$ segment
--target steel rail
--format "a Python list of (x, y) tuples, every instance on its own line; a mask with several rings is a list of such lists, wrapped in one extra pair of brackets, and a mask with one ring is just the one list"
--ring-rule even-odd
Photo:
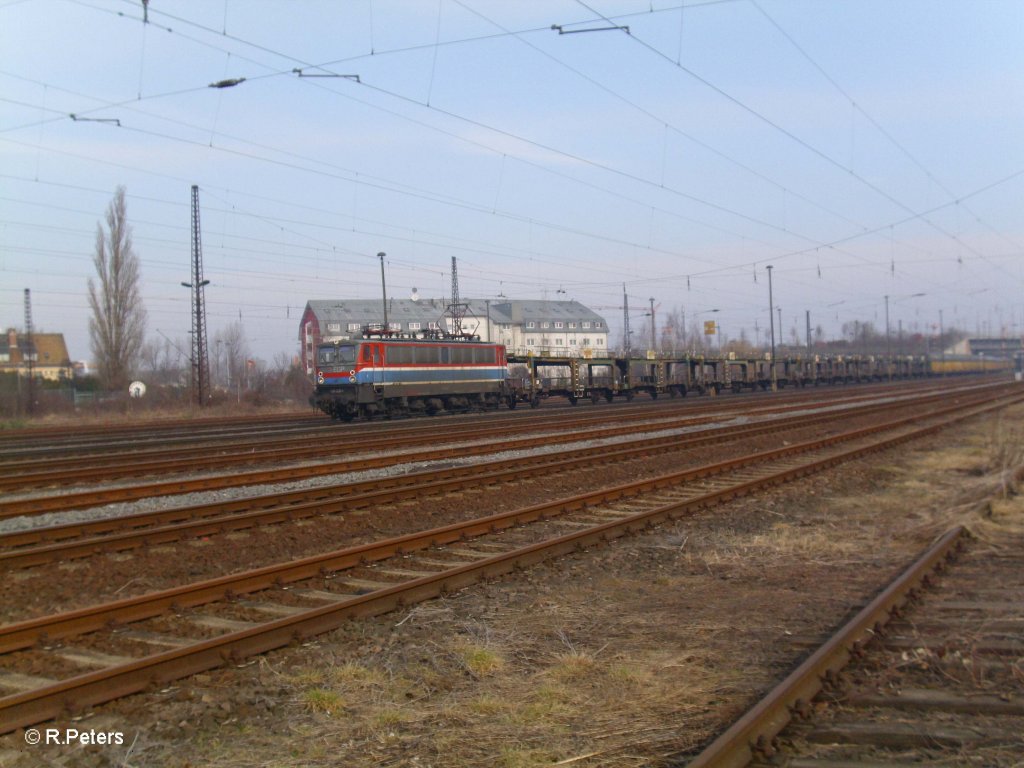
[[(434, 442), (437, 438), (437, 424), (401, 425), (390, 422), (382, 432), (381, 425), (349, 427), (340, 433), (336, 425), (316, 423), (300, 435), (246, 437), (224, 440), (206, 434), (176, 447), (142, 448), (136, 441), (128, 452), (119, 449), (71, 457), (66, 448), (54, 448), (51, 454), (34, 452), (32, 456), (0, 461), (0, 491), (67, 485), (75, 482), (104, 480), (193, 470), (261, 463), (344, 453), (348, 452), (353, 439), (358, 439), (361, 451), (377, 450)], [(570, 418), (563, 414), (532, 414), (533, 418), (519, 418), (513, 423), (496, 423), (495, 417), (460, 425), (460, 438), (469, 440), (501, 434), (525, 433), (546, 426), (558, 430), (569, 424), (575, 428), (582, 422), (603, 422), (609, 414), (592, 412), (584, 414), (576, 412)], [(668, 416), (661, 407), (654, 411), (648, 406), (633, 406), (630, 410), (615, 412), (616, 421), (639, 421)], [(726, 412), (793, 410), (801, 405), (774, 404), (768, 409), (763, 403), (731, 402)], [(707, 413), (706, 404), (678, 407), (672, 416), (678, 418), (697, 412)], [(57, 458), (56, 467), (39, 468), (39, 460), (49, 455)], [(876, 399), (876, 394), (859, 394), (851, 400)], [(335, 438), (344, 435), (344, 440), (326, 440), (310, 444), (316, 437)]]
[[(524, 472), (548, 474), (601, 463), (631, 460), (655, 451), (682, 451), (734, 438), (809, 427), (841, 418), (859, 418), (909, 406), (904, 402), (852, 406), (847, 409), (784, 417), (774, 420), (712, 428), (688, 434), (639, 439), (626, 442), (572, 450), (553, 456), (546, 454), (478, 463), (471, 466), (433, 470), (302, 490), (55, 526), (15, 531), (0, 536), (0, 568), (22, 568), (105, 552), (152, 546), (200, 536), (218, 534), (263, 525), (287, 522), (451, 491), (515, 480)], [(926, 405), (934, 401), (930, 398), (920, 398), (912, 404)]]
[[(310, 449), (310, 441), (318, 437), (345, 439), (317, 443), (313, 453), (318, 456), (358, 439), (361, 447), (391, 447), (404, 436), (420, 439), (421, 444), (437, 437), (437, 423), (411, 425), (402, 421), (345, 426), (319, 423), (306, 426), (284, 427), (272, 433), (247, 431), (187, 433), (147, 434), (146, 441), (137, 436), (130, 441), (82, 444), (78, 451), (63, 444), (9, 451), (0, 445), (0, 491), (48, 485), (65, 485), (80, 480), (103, 480), (156, 472), (163, 474), (193, 467), (190, 461), (198, 453), (224, 461), (233, 455), (239, 465), (278, 460), (272, 451), (289, 448)], [(567, 415), (564, 409), (557, 413), (493, 414), (459, 421), (458, 428), (466, 433), (478, 430), (525, 432), (544, 424), (560, 429), (568, 423), (575, 427), (584, 422), (605, 422), (610, 414), (618, 421), (641, 420), (668, 416), (668, 408), (676, 418), (691, 413), (708, 413), (705, 403), (670, 403), (663, 401), (656, 407), (649, 403), (616, 408), (612, 415), (605, 409)], [(775, 397), (768, 408), (763, 400), (728, 400), (717, 412), (740, 413), (752, 411), (781, 412), (800, 408), (802, 403), (815, 403), (834, 398), (802, 394), (779, 403)], [(879, 388), (842, 399), (851, 402), (887, 396), (918, 396), (940, 389), (934, 386), (896, 389)], [(57, 469), (38, 467), (48, 459), (53, 459)], [(176, 464), (175, 459), (183, 460), (185, 464)]]
[[(55, 469), (48, 468), (35, 471), (12, 473), (0, 478), (0, 490), (17, 490), (70, 484), (81, 482), (215, 469), (272, 462), (295, 461), (351, 453), (353, 447), (349, 441), (327, 439), (318, 441), (305, 437), (299, 440), (289, 440), (287, 445), (276, 443), (250, 443), (239, 447), (229, 446), (225, 449), (218, 445), (207, 446), (205, 450), (174, 449), (172, 458), (137, 459), (118, 454), (101, 463), (86, 461), (77, 467), (74, 460)], [(408, 435), (390, 435), (361, 441), (358, 446), (359, 452), (366, 452), (437, 443), (438, 436), (435, 428), (415, 437)], [(536, 425), (489, 425), (459, 431), (458, 440), (476, 440), (527, 432), (537, 432)], [(684, 421), (698, 423), (709, 421), (709, 416), (683, 416)]]
[[(189, 479), (179, 479), (58, 494), (51, 496), (36, 496), (0, 501), (0, 519), (90, 507), (151, 497), (296, 480), (390, 466), (400, 463), (439, 460), (530, 448), (558, 442), (567, 442), (676, 428), (702, 421), (683, 416), (675, 426), (669, 422), (636, 426), (612, 427), (563, 434), (459, 446), (333, 462), (326, 462)], [(982, 391), (996, 391), (1013, 388), (1006, 384), (985, 386)], [(931, 396), (935, 398), (949, 397), (949, 391)], [(704, 423), (715, 416), (703, 417)]]
[[(396, 423), (382, 420), (377, 422), (342, 425), (331, 421), (321, 412), (296, 411), (291, 413), (238, 416), (221, 416), (187, 419), (151, 419), (123, 425), (104, 425), (75, 424), (71, 426), (35, 426), (28, 428), (4, 431), (0, 455), (10, 448), (17, 450), (19, 446), (30, 447), (44, 440), (48, 446), (63, 440), (65, 444), (59, 447), (80, 446), (91, 436), (101, 436), (104, 444), (113, 441), (153, 435), (162, 439), (184, 434), (193, 437), (199, 432), (232, 429), (255, 431), (278, 423), (285, 427), (307, 425), (315, 427), (326, 426), (349, 434), (354, 430), (363, 429), (377, 431), (384, 425), (391, 425)], [(941, 387), (935, 380), (920, 381), (914, 380), (891, 385), (885, 384), (858, 385), (858, 391), (869, 393), (911, 391)], [(770, 395), (772, 401), (785, 401), (806, 396), (828, 398), (835, 388), (814, 388), (808, 389), (795, 388)], [(487, 414), (487, 420), (506, 418), (524, 419), (550, 417), (550, 413), (528, 410), (517, 411), (514, 418), (511, 413)], [(694, 397), (681, 401), (702, 408), (708, 400)], [(623, 403), (615, 405), (616, 410), (632, 407)], [(647, 408), (650, 403), (640, 402), (634, 407)], [(658, 402), (681, 402), (670, 398)]]
[[(54, 448), (52, 455), (59, 459), (60, 471), (76, 469), (99, 469), (113, 465), (123, 465), (128, 459), (139, 468), (143, 461), (172, 463), (174, 459), (182, 456), (191, 457), (199, 450), (212, 450), (225, 455), (231, 452), (245, 462), (254, 450), (262, 452), (293, 447), (310, 449), (310, 440), (320, 436), (345, 439), (340, 448), (316, 446), (318, 450), (343, 450), (354, 439), (358, 439), (361, 448), (390, 447), (399, 442), (423, 442), (437, 437), (438, 426), (436, 422), (410, 424), (405, 420), (341, 426), (331, 423), (320, 423), (304, 428), (303, 434), (269, 435), (250, 431), (246, 434), (184, 436), (175, 442), (189, 441), (183, 446), (140, 448), (136, 440), (126, 451), (120, 441), (109, 451), (105, 445), (87, 447), (100, 452), (72, 457), (65, 448)], [(578, 424), (582, 421), (602, 421), (601, 414), (575, 414), (569, 419), (566, 413), (532, 413), (523, 414), (511, 424), (491, 413), (489, 418), (460, 422), (459, 429), (471, 437), (492, 434), (500, 430), (523, 432), (547, 426), (558, 430), (568, 423)], [(38, 456), (0, 460), (0, 473), (19, 471), (38, 465)], [(637, 406), (615, 413), (622, 421), (652, 419), (652, 409)], [(675, 410), (684, 412), (671, 414), (677, 417), (701, 410), (695, 406)]]
[[(635, 531), (698, 508), (817, 471), (840, 462), (942, 429), (947, 425), (1006, 406), (1001, 401), (951, 415), (943, 422), (917, 428), (770, 475), (679, 503), (672, 503), (650, 510), (434, 574), (415, 579), (241, 631), (233, 632), (183, 648), (160, 653), (107, 669), (81, 675), (41, 688), (0, 699), (0, 734), (156, 685), (295, 642), (336, 628), (353, 617), (374, 615), (450, 592), (484, 578), (499, 575), (557, 555), (564, 554)], [(475, 525), (489, 525), (486, 520), (475, 521)]]
[[(337, 423), (322, 416), (313, 420), (297, 420), (291, 424), (283, 424), (280, 431), (306, 430), (310, 434), (326, 433), (333, 437), (370, 437), (375, 439), (403, 435), (436, 434), (439, 425), (475, 427), (508, 423), (563, 423), (571, 413), (575, 421), (606, 419), (613, 411), (616, 416), (641, 418), (643, 414), (667, 409), (684, 412), (699, 411), (707, 408), (707, 401), (687, 400), (659, 400), (656, 404), (644, 401), (628, 405), (623, 403), (611, 409), (591, 410), (546, 409), (450, 414), (432, 419), (379, 419), (371, 422)], [(5, 440), (0, 446), (0, 457), (11, 457), (12, 465), (20, 455), (30, 459), (34, 456), (67, 458), (73, 453), (79, 456), (88, 451), (96, 451), (93, 458), (100, 459), (114, 455), (137, 454), (133, 449), (143, 437), (147, 442), (179, 444), (185, 442), (196, 445), (228, 441), (265, 437), (267, 433), (263, 424), (256, 424), (245, 430), (240, 426), (227, 431), (202, 429), (203, 421), (190, 421), (172, 429), (131, 434), (122, 439), (119, 432), (101, 442), (86, 442), (69, 446), (64, 442), (52, 441), (42, 445), (25, 445), (20, 450), (16, 441)], [(295, 435), (283, 434), (283, 441), (291, 440)], [(274, 428), (270, 439), (276, 439), (279, 430)]]
[(758, 755), (769, 757), (773, 749), (771, 742), (792, 718), (808, 710), (810, 703), (828, 679), (834, 677), (874, 637), (925, 582), (931, 573), (942, 567), (962, 544), (967, 529), (958, 525), (942, 536), (893, 582), (814, 653), (794, 670), (766, 696), (716, 739), (688, 764), (688, 768), (744, 768)]
[[(687, 416), (670, 421), (638, 425), (616, 426), (514, 439), (501, 439), (473, 445), (461, 445), (335, 461), (192, 479), (183, 479), (62, 494), (51, 496), (0, 501), (0, 519), (70, 509), (77, 509), (109, 503), (165, 495), (283, 481), (291, 481), (328, 474), (337, 474), (389, 466), (400, 463), (426, 461), (487, 454), (586, 439), (596, 439), (640, 432), (695, 426), (712, 421), (710, 416)], [(201, 458), (202, 469), (217, 463), (215, 459)], [(504, 434), (503, 429), (486, 431), (487, 436), (496, 437)], [(438, 443), (437, 433), (423, 443)], [(346, 445), (343, 450), (351, 451), (353, 447)], [(387, 447), (379, 442), (374, 448)], [(315, 447), (308, 453), (315, 455)]]
[[(178, 610), (277, 586), (387, 558), (399, 552), (408, 552), (556, 516), (597, 504), (640, 496), (645, 493), (734, 470), (812, 451), (906, 426), (923, 418), (915, 415), (881, 425), (876, 425), (789, 446), (595, 491), (469, 521), (264, 567), (63, 613), (0, 626), (0, 654), (97, 630), (107, 626), (134, 622), (160, 615), (170, 609)], [(934, 413), (932, 418), (953, 414), (965, 418), (963, 406)], [(1006, 405), (1002, 402), (990, 403), (965, 413), (970, 415)], [(940, 427), (915, 428), (911, 435), (925, 434)], [(888, 440), (894, 442), (906, 439), (899, 436)]]

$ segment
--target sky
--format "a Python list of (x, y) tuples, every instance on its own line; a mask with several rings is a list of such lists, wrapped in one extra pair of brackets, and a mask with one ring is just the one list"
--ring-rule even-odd
[(118, 186), (124, 186), (150, 340), (171, 339), (187, 351), (191, 314), (191, 187), (198, 185), (208, 337), (240, 321), (253, 355), (268, 361), (298, 352), (299, 320), (307, 300), (379, 297), (381, 251), (389, 296), (450, 297), (451, 259), (456, 256), (460, 295), (480, 299), (576, 299), (607, 317), (615, 344), (621, 337), (624, 293), (633, 327), (649, 328), (652, 299), (657, 323), (670, 311), (685, 313), (688, 324), (714, 318), (725, 338), (767, 339), (770, 270), (778, 339), (804, 338), (805, 314), (831, 338), (855, 321), (889, 327), (928, 334), (939, 324), (985, 335), (1024, 334), (1024, 3), (1018, 1), (856, 0), (344, 0), (7, 0), (0, 0), (0, 324), (23, 328), (25, 288), (30, 289), (35, 330), (64, 333), (73, 360), (90, 360), (87, 289), (98, 227)]

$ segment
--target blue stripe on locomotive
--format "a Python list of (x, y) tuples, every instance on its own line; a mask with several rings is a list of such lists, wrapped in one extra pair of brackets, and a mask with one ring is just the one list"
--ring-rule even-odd
[(387, 367), (361, 370), (357, 374), (357, 382), (361, 384), (423, 383), (452, 383), (481, 382), (492, 383), (504, 380), (506, 376), (506, 368), (499, 366), (488, 366), (439, 366)]
[(503, 381), (507, 376), (507, 370), (502, 366), (460, 366), (456, 365), (440, 366), (423, 365), (411, 367), (397, 367), (367, 368), (357, 371), (355, 382), (350, 381), (350, 374), (346, 371), (331, 373), (324, 372), (324, 385), (347, 386), (355, 384), (366, 384), (381, 385), (401, 383), (427, 384), (432, 383), (495, 383)]

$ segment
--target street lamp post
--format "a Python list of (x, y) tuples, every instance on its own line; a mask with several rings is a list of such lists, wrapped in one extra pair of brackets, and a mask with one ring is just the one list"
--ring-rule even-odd
[(945, 357), (945, 347), (943, 338), (944, 334), (943, 323), (943, 311), (941, 308), (939, 311), (939, 341), (941, 353), (941, 358), (944, 363)]
[(886, 337), (887, 378), (891, 384), (892, 378), (891, 340), (890, 331), (889, 308), (889, 296), (885, 295), (885, 313)]
[(379, 252), (377, 255), (380, 261), (382, 289), (383, 307), (383, 329), (385, 333), (389, 330), (387, 308), (387, 300), (385, 276), (384, 260), (386, 256), (386, 252)]
[(654, 302), (655, 300), (652, 296), (649, 300), (650, 304), (651, 332), (651, 349), (655, 350), (657, 345), (656, 342), (656, 334), (655, 311)]
[(777, 391), (777, 382), (775, 366), (775, 348), (774, 325), (774, 306), (772, 288), (772, 265), (767, 265), (769, 292), (769, 313), (771, 341), (770, 364), (771, 391)]

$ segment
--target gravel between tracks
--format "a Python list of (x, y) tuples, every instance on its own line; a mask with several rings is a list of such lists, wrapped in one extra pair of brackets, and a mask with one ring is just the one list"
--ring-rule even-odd
[[(593, 549), (399, 613), (357, 622), (299, 648), (269, 654), (243, 669), (222, 669), (183, 681), (167, 692), (137, 696), (98, 708), (93, 717), (74, 724), (78, 729), (119, 730), (126, 736), (122, 747), (27, 747), (12, 736), (0, 740), (0, 765), (36, 766), (43, 760), (66, 766), (439, 766), (656, 765), (700, 743), (748, 706), (806, 651), (775, 644), (788, 636), (822, 634), (836, 625), (951, 522), (964, 520), (995, 546), (1004, 526), (1022, 526), (1024, 504), (1007, 494), (984, 506), (975, 502), (1009, 487), (1006, 473), (1018, 466), (1024, 408), (1017, 407), (1010, 417), (983, 421), (744, 500), (601, 548)], [(479, 506), (522, 503), (519, 485), (488, 492)], [(571, 483), (562, 477), (538, 482), (548, 496), (564, 495)], [(68, 579), (93, 602), (83, 568), (75, 567)], [(600, 482), (615, 482), (615, 470), (635, 478), (637, 467), (600, 468)], [(137, 578), (158, 562), (125, 561)], [(447, 504), (440, 500), (417, 507), (417, 520), (427, 507), (442, 515)], [(702, 464), (718, 457), (714, 450), (682, 460)], [(362, 519), (367, 536), (383, 523)], [(764, 438), (772, 448), (791, 435)]]
[[(595, 472), (583, 471), (545, 475), (481, 489), (311, 519), (301, 522), (256, 528), (221, 536), (204, 537), (193, 541), (153, 547), (122, 554), (109, 554), (61, 564), (56, 569), (43, 567), (14, 572), (5, 584), (5, 602), (0, 608), (0, 621), (10, 622), (167, 588), (263, 565), (306, 556), (518, 508), (613, 485), (732, 458), (756, 450), (768, 450), (879, 422), (887, 417), (875, 415), (844, 421), (841, 427), (827, 424), (755, 436), (686, 451), (674, 451), (614, 465), (601, 465)], [(232, 498), (254, 492), (252, 488), (213, 492), (213, 498)], [(129, 505), (135, 511), (160, 507), (165, 500), (157, 499)], [(391, 469), (392, 473), (406, 471), (407, 464)], [(211, 493), (187, 495), (209, 499)], [(451, 465), (457, 462), (446, 461), (431, 464)], [(577, 445), (592, 445), (592, 440)]]

